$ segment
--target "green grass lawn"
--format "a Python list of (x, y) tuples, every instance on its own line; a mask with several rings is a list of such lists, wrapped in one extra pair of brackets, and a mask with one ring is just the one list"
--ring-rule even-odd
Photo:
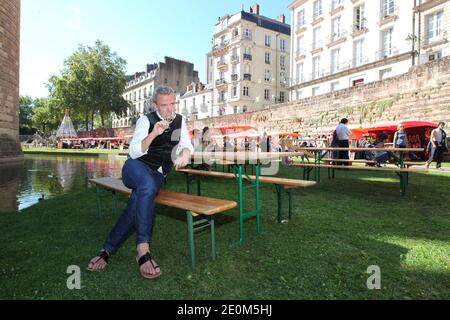
[[(152, 249), (156, 259), (162, 268), (163, 276), (155, 280), (145, 280), (139, 274), (135, 260), (134, 235), (129, 238), (104, 272), (94, 274), (84, 271), (87, 263), (99, 250), (107, 233), (116, 221), (117, 215), (111, 212), (111, 196), (102, 197), (103, 215), (97, 216), (96, 194), (90, 190), (84, 192), (68, 194), (43, 202), (20, 213), (4, 213), (0, 215), (0, 299), (284, 299), (450, 299), (450, 194), (449, 189), (450, 175), (440, 173), (412, 174), (405, 198), (400, 197), (398, 180), (394, 174), (366, 172), (337, 172), (337, 180), (323, 179), (317, 187), (294, 191), (294, 217), (290, 223), (276, 224), (276, 195), (273, 186), (262, 184), (262, 234), (255, 234), (255, 220), (246, 221), (244, 245), (239, 243), (238, 213), (237, 208), (216, 217), (217, 260), (212, 261), (209, 256), (209, 233), (201, 233), (196, 237), (197, 269), (192, 273), (188, 267), (185, 213), (174, 209), (158, 206)], [(235, 182), (206, 178), (202, 185), (203, 195), (236, 200)], [(67, 268), (71, 265), (81, 266), (82, 290), (67, 290)], [(381, 290), (368, 290), (366, 284), (368, 276), (367, 267), (377, 265), (381, 270)], [(184, 175), (172, 174), (168, 180), (168, 190), (185, 191)], [(298, 169), (284, 168), (280, 175), (287, 177), (300, 177)], [(249, 194), (246, 204), (250, 209), (253, 204), (251, 189), (246, 189)], [(121, 209), (126, 202), (120, 202)]]

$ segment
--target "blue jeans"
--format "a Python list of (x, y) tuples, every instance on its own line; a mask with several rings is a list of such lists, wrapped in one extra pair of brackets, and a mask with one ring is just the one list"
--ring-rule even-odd
[(161, 173), (152, 169), (144, 163), (138, 160), (128, 159), (125, 163), (122, 169), (122, 179), (125, 186), (133, 190), (125, 209), (105, 241), (103, 248), (110, 253), (115, 253), (126, 239), (130, 232), (135, 228), (136, 234), (136, 245), (141, 244), (150, 243), (152, 236), (153, 226), (155, 218), (154, 207), (154, 201), (161, 187), (164, 177)]

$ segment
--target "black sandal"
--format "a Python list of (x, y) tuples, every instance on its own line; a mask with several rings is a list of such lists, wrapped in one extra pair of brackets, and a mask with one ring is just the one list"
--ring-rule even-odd
[(139, 266), (139, 268), (144, 264), (148, 262), (150, 262), (154, 270), (159, 269), (159, 272), (153, 275), (150, 275), (141, 271), (141, 268), (140, 271), (141, 274), (144, 278), (149, 279), (154, 279), (159, 277), (160, 275), (161, 277), (161, 269), (159, 265), (157, 264), (155, 265), (154, 261), (150, 253), (151, 252), (148, 252), (139, 258), (137, 257), (136, 259)]
[(92, 263), (93, 264), (95, 265), (98, 261), (103, 260), (106, 264), (105, 268), (99, 269), (94, 269), (89, 267), (89, 265), (88, 264), (87, 270), (93, 272), (99, 272), (105, 269), (109, 263), (110, 254), (105, 250), (101, 250), (99, 254), (98, 255), (99, 258)]

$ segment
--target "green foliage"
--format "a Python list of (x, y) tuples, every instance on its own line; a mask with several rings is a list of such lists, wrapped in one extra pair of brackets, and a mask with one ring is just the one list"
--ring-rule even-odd
[(104, 126), (111, 113), (119, 115), (124, 114), (129, 106), (128, 102), (123, 99), (122, 95), (125, 89), (126, 81), (126, 76), (125, 71), (126, 61), (120, 57), (101, 41), (97, 41), (93, 47), (80, 45), (77, 51), (68, 58), (64, 63), (64, 67), (59, 76), (52, 76), (49, 80), (50, 97), (55, 105), (62, 109), (69, 109), (75, 117), (83, 117), (86, 130), (89, 130), (89, 123), (93, 128), (95, 115), (100, 118), (100, 125)]

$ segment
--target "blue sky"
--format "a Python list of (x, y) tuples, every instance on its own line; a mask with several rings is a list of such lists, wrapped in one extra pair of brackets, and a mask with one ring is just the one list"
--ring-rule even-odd
[(161, 61), (165, 55), (192, 62), (199, 73), (201, 81), (205, 82), (206, 62), (206, 53), (210, 50), (214, 25), (219, 17), (228, 13), (233, 14), (241, 10), (243, 4), (246, 11), (256, 2), (260, 4), (260, 14), (273, 18), (285, 13), (288, 24), (290, 22), (290, 13), (287, 7), (292, 0), (262, 0), (258, 1), (232, 0), (215, 1), (211, 0), (169, 0), (163, 1), (141, 0), (22, 0), (21, 27), (21, 54), (20, 93), (34, 97), (44, 97), (48, 94), (45, 84), (50, 76), (59, 72), (65, 59), (77, 50), (79, 44), (91, 45), (98, 39), (102, 40), (123, 58), (127, 60), (127, 72), (131, 74), (137, 71), (143, 71), (146, 64)]

